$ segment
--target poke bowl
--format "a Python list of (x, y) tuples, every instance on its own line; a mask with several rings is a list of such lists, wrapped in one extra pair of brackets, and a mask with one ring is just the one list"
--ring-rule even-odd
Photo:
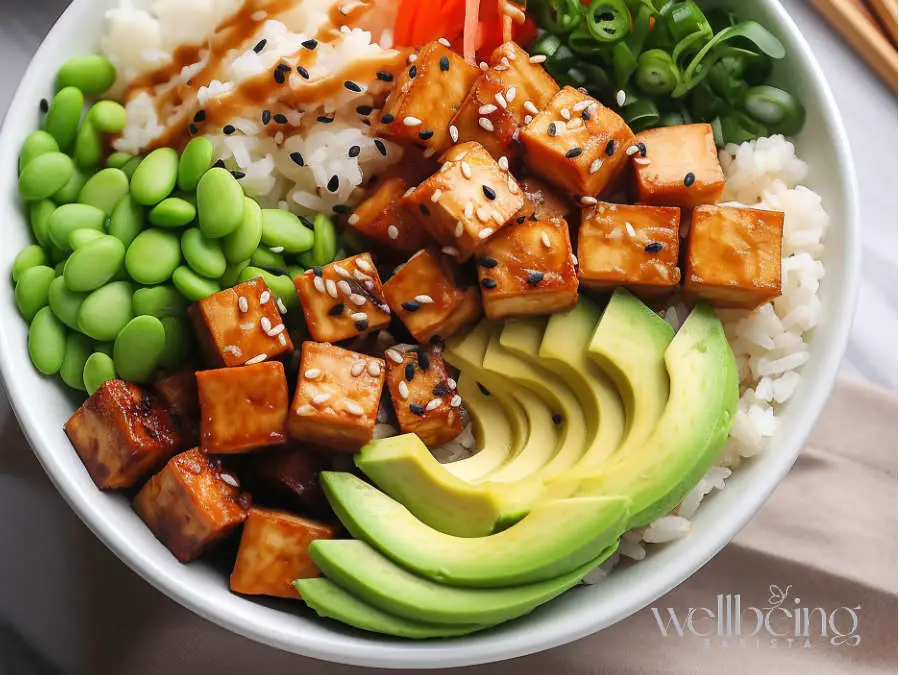
[(49, 477), (82, 520), (126, 564), (171, 598), (225, 628), (280, 649), (329, 661), (392, 668), (453, 667), (512, 658), (574, 641), (631, 616), (696, 572), (746, 524), (791, 468), (833, 384), (851, 325), (858, 275), (857, 190), (845, 133), (825, 80), (799, 30), (778, 2), (512, 2), (417, 3), (413, 0), (220, 0), (212, 3), (75, 0), (42, 44), (9, 108), (0, 136), (0, 261), (13, 280), (0, 301), (0, 372), (19, 422)]

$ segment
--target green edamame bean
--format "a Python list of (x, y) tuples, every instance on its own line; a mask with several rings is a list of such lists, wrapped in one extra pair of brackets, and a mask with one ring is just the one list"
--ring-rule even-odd
[(56, 88), (60, 89), (71, 86), (90, 96), (100, 95), (109, 89), (116, 80), (116, 69), (108, 59), (100, 55), (92, 54), (73, 58), (64, 63), (56, 75)]
[(81, 292), (87, 292), (97, 289), (112, 279), (121, 268), (125, 254), (125, 248), (121, 241), (111, 235), (102, 235), (101, 237), (80, 247), (72, 253), (65, 265), (64, 276), (67, 287), (72, 291)]
[(268, 267), (286, 269), (286, 262), (283, 256), (273, 252), (264, 246), (260, 246), (253, 253), (251, 257), (251, 265), (258, 267)]
[(122, 170), (108, 168), (100, 171), (88, 179), (79, 194), (78, 201), (83, 204), (89, 204), (100, 209), (109, 217), (117, 202), (129, 192), (129, 183), (128, 178)]
[(249, 258), (260, 244), (262, 233), (262, 211), (256, 201), (245, 196), (243, 218), (238, 228), (224, 238), (222, 242), (222, 248), (228, 262), (233, 264)]
[(224, 274), (219, 278), (219, 282), (222, 288), (230, 288), (239, 283), (239, 275), (250, 265), (250, 260), (244, 260), (239, 262), (228, 265)]
[(179, 238), (175, 233), (157, 229), (149, 229), (138, 234), (128, 248), (125, 257), (125, 267), (129, 275), (139, 283), (147, 285), (159, 284), (169, 279), (181, 261), (181, 248)]
[(154, 206), (170, 195), (175, 186), (177, 180), (179, 159), (176, 151), (171, 148), (160, 148), (153, 151), (143, 159), (135, 171), (131, 179), (131, 193), (136, 202), (145, 206)]
[(181, 294), (190, 302), (195, 302), (200, 300), (222, 290), (215, 281), (201, 277), (187, 266), (178, 266), (172, 275), (172, 282)]
[(22, 145), (19, 157), (18, 169), (20, 173), (29, 162), (40, 155), (50, 152), (59, 152), (59, 146), (54, 137), (45, 131), (41, 130), (36, 130), (27, 136)]
[(314, 242), (311, 249), (301, 254), (298, 259), (306, 267), (324, 266), (335, 259), (337, 248), (337, 236), (333, 221), (323, 214), (317, 214), (313, 221)]
[(180, 190), (186, 192), (195, 191), (202, 176), (211, 168), (214, 158), (214, 146), (207, 138), (200, 136), (192, 139), (185, 147), (179, 162), (177, 183)]
[(127, 248), (143, 229), (145, 222), (145, 215), (143, 207), (136, 203), (129, 194), (121, 198), (114, 208), (110, 218), (108, 228), (109, 234), (118, 238)]
[(263, 279), (269, 288), (284, 304), (289, 309), (298, 305), (298, 298), (295, 287), (291, 278), (285, 275), (274, 275), (257, 267), (250, 266), (244, 269), (239, 276), (239, 282), (246, 282), (253, 278), (260, 277)]
[(137, 316), (127, 323), (115, 338), (113, 356), (115, 370), (121, 378), (135, 382), (145, 382), (157, 367), (165, 345), (165, 330), (160, 320), (151, 316)]
[(184, 258), (188, 265), (199, 275), (209, 279), (217, 279), (224, 273), (227, 266), (227, 262), (218, 241), (208, 238), (197, 228), (189, 228), (183, 234), (181, 240), (181, 250)]
[(100, 231), (91, 229), (80, 229), (72, 232), (69, 237), (69, 246), (74, 251), (97, 239), (107, 236)]
[(159, 227), (172, 228), (179, 228), (189, 224), (196, 218), (196, 207), (188, 201), (177, 197), (168, 197), (155, 206), (150, 210), (148, 218), (151, 225)]
[(132, 300), (132, 309), (135, 316), (145, 315), (154, 316), (161, 319), (168, 317), (181, 317), (185, 315), (187, 308), (187, 303), (184, 298), (173, 286), (167, 285), (142, 288), (135, 291)]
[(66, 328), (53, 314), (49, 307), (44, 307), (38, 311), (30, 325), (28, 337), (28, 351), (32, 362), (39, 372), (48, 375), (56, 374), (60, 369), (64, 360), (66, 348)]
[(115, 371), (113, 360), (111, 356), (101, 351), (95, 351), (86, 361), (83, 374), (83, 380), (85, 389), (90, 396), (107, 381), (116, 379), (117, 375)]
[(167, 317), (160, 319), (165, 331), (165, 343), (158, 363), (164, 368), (175, 369), (185, 361), (190, 347), (190, 332), (184, 321), (176, 317)]
[(65, 282), (64, 276), (57, 276), (50, 285), (48, 295), (49, 307), (58, 318), (72, 330), (80, 330), (78, 324), (78, 314), (82, 304), (87, 295), (69, 290)]
[(98, 102), (92, 106), (88, 113), (87, 117), (92, 123), (96, 130), (103, 133), (114, 134), (120, 133), (127, 126), (127, 114), (125, 108), (120, 104), (111, 100), (104, 100)]
[(102, 141), (97, 129), (89, 116), (81, 123), (76, 136), (73, 153), (76, 164), (83, 169), (89, 170), (97, 168), (100, 164), (102, 157)]
[(274, 247), (283, 247), (285, 252), (293, 254), (304, 252), (312, 248), (314, 243), (314, 236), (313, 231), (305, 227), (296, 215), (288, 211), (277, 209), (263, 209), (262, 236), (261, 241), (265, 246)]
[(91, 176), (93, 172), (84, 172), (76, 165), (68, 182), (58, 191), (52, 197), (53, 201), (59, 204), (67, 204), (76, 202), (84, 185)]
[(109, 168), (116, 168), (121, 169), (129, 161), (134, 157), (131, 154), (123, 152), (114, 152), (108, 156), (106, 160), (106, 166)]
[(47, 152), (34, 158), (25, 166), (20, 175), (18, 184), (20, 195), (27, 201), (35, 201), (49, 198), (65, 186), (71, 177), (75, 167), (71, 157), (60, 152)]
[(69, 387), (81, 391), (85, 391), (84, 379), (83, 375), (85, 365), (93, 350), (89, 338), (77, 332), (69, 332), (66, 338), (65, 352), (63, 361), (59, 370), (60, 377)]
[(130, 181), (138, 167), (143, 160), (143, 156), (135, 156), (128, 160), (125, 164), (121, 166), (121, 169), (126, 176)]
[(29, 245), (22, 249), (15, 257), (12, 268), (12, 278), (13, 282), (17, 282), (20, 276), (24, 271), (33, 267), (42, 266), (46, 266), (48, 261), (47, 256), (43, 249), (37, 245)]
[(27, 322), (31, 322), (39, 310), (48, 304), (49, 287), (56, 277), (55, 269), (44, 265), (40, 265), (24, 270), (19, 276), (14, 293), (15, 301), (20, 313)]
[(55, 209), (48, 219), (48, 228), (50, 240), (60, 251), (71, 252), (69, 240), (71, 233), (80, 229), (91, 229), (102, 232), (105, 221), (105, 215), (103, 211), (96, 207), (85, 204), (65, 204)]
[(56, 210), (56, 206), (51, 200), (40, 200), (29, 205), (29, 221), (33, 235), (40, 246), (46, 249), (50, 247), (52, 243), (49, 234), (49, 227), (48, 227), (50, 215)]
[(199, 222), (200, 228), (207, 237), (214, 238), (224, 237), (238, 228), (243, 221), (244, 203), (244, 195), (242, 186), (226, 169), (215, 167), (204, 173), (197, 186), (197, 198)]
[(133, 317), (131, 308), (132, 288), (131, 283), (124, 281), (116, 281), (108, 284), (90, 293), (83, 301), (79, 310), (77, 323), (80, 330), (93, 340), (104, 341), (113, 340), (118, 333)]
[(84, 104), (84, 95), (77, 87), (68, 86), (63, 88), (54, 96), (45, 119), (44, 126), (46, 131), (52, 135), (57, 142), (61, 151), (66, 153), (71, 152), (82, 116), (82, 111)]

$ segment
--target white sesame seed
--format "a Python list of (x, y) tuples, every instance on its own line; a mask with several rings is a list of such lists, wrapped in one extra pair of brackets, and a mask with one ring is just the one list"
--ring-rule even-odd
[(356, 266), (364, 271), (369, 272), (372, 270), (372, 265), (364, 258), (359, 257), (355, 259)]
[(591, 196), (581, 196), (580, 201), (581, 205), (588, 206), (597, 205), (597, 199)]
[(333, 394), (325, 392), (315, 395), (312, 399), (313, 404), (320, 405), (330, 400)]
[(354, 213), (349, 216), (347, 223), (351, 225), (355, 225), (359, 222), (360, 218), (359, 214)]
[(285, 249), (284, 248), (283, 246), (275, 246), (273, 247), (269, 247), (269, 250), (273, 253), (278, 254), (283, 253)]
[(339, 265), (333, 265), (334, 271), (340, 276), (346, 279), (351, 278), (351, 274), (343, 267)]
[(584, 125), (583, 121), (580, 117), (576, 117), (569, 120), (566, 124), (567, 129), (571, 130), (579, 128)]
[(529, 62), (533, 64), (540, 64), (546, 61), (547, 58), (546, 55), (541, 54), (537, 54), (530, 57)]
[(452, 397), (452, 398), (450, 402), (450, 406), (454, 408), (461, 406), (462, 402), (462, 397), (457, 394)]
[(508, 103), (513, 102), (517, 94), (517, 90), (515, 87), (511, 87), (506, 91), (505, 98)]
[(519, 140), (520, 132), (520, 128), (516, 128), (513, 132), (512, 135), (512, 139), (517, 142)]
[(570, 120), (571, 118), (571, 112), (566, 108), (561, 108), (560, 113), (561, 117), (565, 120)]
[(476, 212), (477, 217), (480, 221), (485, 223), (488, 222), (491, 216), (490, 211), (487, 207), (479, 207)]
[(619, 90), (616, 94), (616, 102), (619, 107), (623, 107), (627, 99), (627, 95), (625, 91)]
[(388, 237), (391, 239), (397, 239), (399, 235), (399, 231), (396, 225), (392, 224), (388, 226), (387, 231)]
[(239, 328), (243, 331), (249, 331), (254, 329), (256, 324), (253, 322), (244, 322), (246, 323), (241, 323), (239, 324)]
[(459, 257), (459, 250), (453, 247), (445, 246), (441, 250), (444, 254), (450, 256), (455, 257)]
[(409, 64), (415, 63), (416, 62), (418, 58), (417, 54), (413, 53), (408, 56), (407, 60)]
[(541, 233), (541, 240), (544, 246), (548, 248), (551, 247), (551, 242), (549, 237), (547, 233), (545, 231)]
[(630, 157), (636, 154), (640, 151), (639, 147), (636, 145), (630, 145), (626, 150), (626, 155)]
[(489, 238), (495, 231), (491, 228), (485, 228), (480, 230), (478, 234), (478, 238), (482, 240)]
[(492, 217), (500, 226), (504, 224), (506, 220), (499, 212), (499, 211), (494, 210), (492, 214)]
[(456, 225), (455, 231), (454, 232), (454, 236), (459, 239), (464, 233), (464, 226), (463, 221), (459, 220)]
[(284, 323), (280, 323), (265, 331), (269, 337), (275, 337), (281, 334), (285, 329)]
[(260, 320), (260, 326), (263, 331), (267, 331), (271, 330), (272, 326), (271, 321), (266, 317), (262, 317)]
[(240, 358), (242, 353), (241, 349), (237, 345), (224, 345), (223, 350), (224, 352), (233, 354), (236, 358)]
[(437, 187), (432, 194), (430, 199), (432, 203), (437, 203), (442, 195), (443, 194), (442, 189), (438, 188)]
[(343, 5), (339, 9), (340, 13), (344, 15), (350, 14), (353, 10), (357, 8), (365, 5), (365, 3), (358, 0), (354, 0)]
[(507, 56), (503, 56), (501, 59), (501, 64), (507, 67), (510, 67), (510, 62)]
[(429, 147), (424, 150), (422, 154), (424, 158), (429, 158), (436, 154), (436, 149), (432, 147)]
[(507, 101), (501, 92), (497, 92), (494, 97), (494, 98), (499, 106), (504, 109), (507, 108)]
[(378, 377), (381, 373), (381, 367), (379, 361), (370, 361), (367, 366), (367, 373), (373, 377)]
[(362, 306), (366, 303), (366, 299), (364, 296), (354, 293), (349, 295), (349, 299), (354, 305), (358, 306)]
[(572, 109), (576, 112), (581, 112), (592, 104), (592, 100), (586, 99), (573, 104)]
[(455, 379), (453, 378), (448, 378), (446, 382), (450, 390), (455, 391), (457, 387), (457, 383)]
[(404, 198), (410, 196), (415, 192), (416, 188), (417, 187), (413, 186), (406, 190), (403, 195)]
[(498, 66), (494, 67), (494, 71), (498, 72), (502, 72), (508, 70), (509, 68), (508, 66), (502, 65), (496, 65)]
[(355, 416), (360, 416), (364, 414), (364, 409), (356, 403), (349, 401), (348, 400), (345, 404), (346, 411)]
[(321, 375), (322, 371), (317, 368), (309, 368), (304, 373), (304, 377), (307, 379), (316, 379)]
[(443, 402), (441, 398), (433, 398), (426, 404), (425, 409), (427, 411), (432, 411), (439, 407)]
[(489, 65), (486, 62), (482, 61), (479, 64), (479, 68), (484, 71), (489, 69)]
[(625, 222), (625, 228), (629, 236), (634, 237), (636, 236), (636, 232), (633, 226), (630, 222)]
[(403, 357), (401, 353), (395, 349), (387, 349), (385, 352), (386, 357), (397, 364), (401, 364), (403, 361)]
[(494, 126), (490, 120), (484, 117), (479, 117), (478, 122), (479, 126), (486, 131), (490, 132), (494, 132)]
[(507, 182), (507, 186), (509, 190), (513, 194), (517, 194), (519, 191), (519, 187), (517, 183), (514, 178), (510, 176)]
[(403, 399), (408, 399), (409, 393), (408, 386), (405, 381), (401, 381), (398, 385), (398, 392)]
[(246, 361), (245, 361), (244, 365), (252, 365), (260, 363), (266, 360), (268, 356), (265, 352), (257, 355)]
[(493, 104), (484, 104), (478, 110), (479, 115), (488, 115), (493, 113), (498, 110), (497, 106)]
[(358, 377), (364, 371), (366, 366), (366, 362), (360, 360), (355, 362), (351, 369), (351, 375), (354, 377)]
[(463, 213), (466, 219), (470, 219), (473, 215), (474, 211), (474, 206), (473, 202), (468, 202), (465, 207)]
[(271, 294), (267, 289), (260, 294), (259, 301), (259, 305), (265, 305), (271, 300)]
[(336, 299), (338, 297), (338, 293), (336, 285), (333, 280), (328, 279), (324, 282), (326, 291), (329, 296)]
[(651, 159), (647, 158), (640, 157), (633, 159), (634, 163), (645, 166), (651, 164)]
[(239, 296), (238, 301), (238, 308), (240, 312), (245, 313), (248, 311), (248, 303), (247, 298), (243, 296)]
[(603, 160), (599, 159), (595, 159), (591, 164), (589, 168), (589, 173), (594, 174), (598, 172), (601, 168), (603, 164)]
[(452, 141), (454, 143), (458, 142), (459, 137), (459, 133), (458, 128), (454, 125), (449, 125), (449, 134)]
[(438, 41), (439, 43), (448, 48), (452, 45), (451, 44), (448, 39), (444, 38), (446, 37), (441, 37)]
[(464, 160), (460, 162), (460, 170), (463, 176), (467, 179), (471, 179), (472, 175), (472, 171), (470, 165)]
[(363, 321), (368, 319), (368, 315), (364, 312), (357, 312), (350, 315), (351, 320), (356, 321)]
[(403, 125), (410, 127), (418, 126), (422, 124), (422, 120), (414, 116), (406, 116), (403, 120)]
[(577, 267), (578, 265), (578, 260), (576, 256), (572, 253), (570, 257), (571, 262), (573, 266)]
[[(533, 120), (534, 119), (532, 115), (525, 115), (523, 119), (524, 119), (524, 121), (525, 125), (530, 124)], [(516, 132), (518, 132), (518, 129), (516, 129)]]
[(501, 156), (497, 162), (500, 168), (504, 171), (509, 171), (509, 162), (507, 156)]
[(415, 301), (422, 305), (433, 304), (434, 302), (433, 298), (429, 295), (425, 294), (421, 294), (414, 297)]
[(348, 296), (353, 293), (352, 289), (347, 281), (343, 279), (337, 281), (336, 286), (338, 290), (343, 294)]
[(288, 310), (286, 306), (280, 298), (276, 298), (276, 306), (280, 314), (286, 314)]
[(314, 407), (308, 404), (304, 404), (296, 408), (296, 413), (301, 416), (307, 416), (312, 415), (316, 413), (316, 411)]
[(530, 100), (526, 100), (523, 104), (523, 108), (528, 112), (534, 115), (538, 114), (539, 110), (535, 104)]

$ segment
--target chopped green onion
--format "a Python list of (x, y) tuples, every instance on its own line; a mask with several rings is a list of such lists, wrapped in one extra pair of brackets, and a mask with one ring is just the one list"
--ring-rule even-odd
[(748, 90), (743, 101), (743, 106), (752, 118), (764, 124), (774, 132), (789, 135), (797, 133), (802, 127), (805, 121), (805, 110), (795, 97), (783, 90), (772, 86), (762, 85)]
[(667, 14), (664, 19), (668, 31), (674, 41), (678, 42), (695, 33), (700, 33), (707, 39), (711, 39), (713, 35), (712, 29), (702, 10), (691, 0), (675, 3)]
[(635, 55), (625, 42), (619, 42), (613, 49), (612, 55), (616, 81), (619, 88), (624, 88), (638, 68), (638, 61)]
[(641, 54), (635, 76), (635, 83), (644, 93), (655, 96), (670, 94), (677, 87), (680, 77), (679, 71), (670, 54), (660, 49), (652, 49)]
[(723, 136), (726, 143), (741, 144), (745, 142), (769, 135), (769, 131), (767, 127), (757, 122), (745, 114), (738, 111), (732, 111), (720, 118)]
[(561, 40), (557, 36), (550, 33), (542, 33), (530, 47), (530, 52), (535, 55), (543, 55), (550, 59), (556, 51), (562, 44)]
[(586, 14), (586, 24), (587, 28), (597, 41), (603, 43), (612, 43), (622, 40), (630, 33), (631, 19), (629, 11), (623, 0), (593, 0)]
[(542, 0), (536, 4), (536, 13), (538, 17), (538, 24), (546, 30), (558, 34), (566, 34), (575, 28), (582, 19), (583, 7), (578, 0)]
[(660, 113), (657, 105), (650, 99), (638, 99), (621, 109), (621, 114), (623, 118), (632, 129), (637, 132), (658, 126), (660, 121)]

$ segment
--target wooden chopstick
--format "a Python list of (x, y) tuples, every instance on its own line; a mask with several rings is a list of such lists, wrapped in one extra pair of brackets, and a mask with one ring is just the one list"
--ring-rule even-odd
[(849, 3), (856, 7), (865, 19), (872, 25), (878, 28), (878, 30), (882, 30), (879, 21), (868, 6), (865, 0), (848, 0)]
[(869, 64), (883, 81), (895, 92), (899, 91), (899, 56), (896, 49), (878, 28), (870, 23), (857, 8), (845, 0), (810, 0), (811, 4), (821, 13), (834, 29), (838, 31)]
[(899, 3), (895, 0), (868, 0), (868, 3), (878, 18), (880, 23), (883, 27), (895, 46), (899, 38)]

